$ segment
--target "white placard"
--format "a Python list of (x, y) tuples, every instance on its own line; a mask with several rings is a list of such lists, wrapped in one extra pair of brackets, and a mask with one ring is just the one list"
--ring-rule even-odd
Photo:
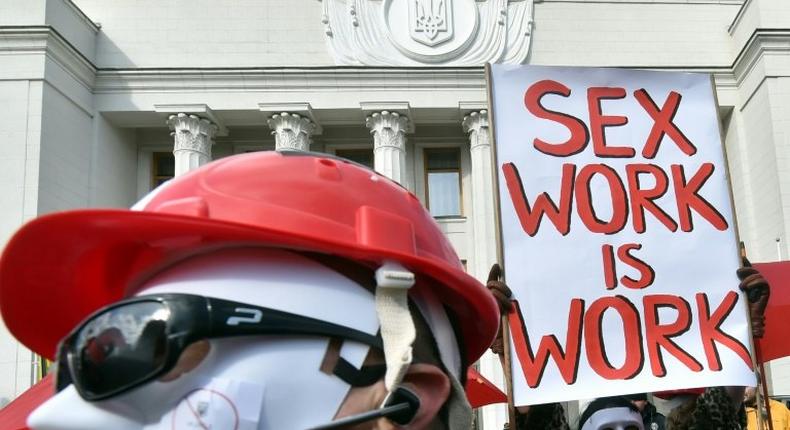
[(722, 385), (754, 385), (744, 299), (738, 292), (736, 270), (739, 265), (732, 210), (712, 85), (709, 75), (611, 69), (493, 65), (490, 73), (499, 189), (502, 242), (506, 280), (521, 311), (510, 315), (515, 404), (524, 405), (639, 392)]

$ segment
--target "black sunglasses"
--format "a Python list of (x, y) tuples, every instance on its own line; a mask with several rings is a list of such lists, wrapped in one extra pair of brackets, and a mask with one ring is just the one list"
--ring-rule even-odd
[[(278, 310), (225, 300), (185, 294), (162, 294), (128, 299), (106, 307), (94, 313), (61, 341), (58, 350), (56, 387), (58, 392), (73, 383), (81, 396), (88, 401), (102, 400), (125, 392), (163, 375), (173, 368), (184, 349), (200, 339), (256, 335), (294, 335), (319, 336), (359, 342), (381, 350), (381, 337), (335, 324)], [(370, 369), (349, 369), (347, 361), (341, 360), (334, 373), (355, 385), (371, 382), (384, 372), (379, 368), (369, 376)]]

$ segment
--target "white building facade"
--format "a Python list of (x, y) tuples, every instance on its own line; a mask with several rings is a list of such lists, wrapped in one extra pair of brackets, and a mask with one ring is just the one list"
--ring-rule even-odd
[[(790, 2), (784, 0), (113, 0), (0, 0), (0, 196), (0, 243), (4, 243), (23, 222), (46, 213), (80, 207), (127, 207), (161, 182), (217, 158), (250, 151), (288, 148), (333, 153), (366, 164), (412, 190), (436, 217), (472, 275), (483, 281), (496, 256), (491, 155), (483, 63), (493, 63), (621, 67), (710, 73), (714, 75), (741, 236), (753, 261), (788, 259), (790, 226)], [(14, 398), (37, 379), (40, 361), (0, 328), (0, 402)], [(769, 366), (774, 394), (790, 396), (790, 369), (779, 360)], [(485, 407), (481, 414), (482, 428), (500, 429), (505, 419), (503, 407)], [(498, 361), (489, 356), (481, 361), (481, 371), (495, 381), (502, 380)]]

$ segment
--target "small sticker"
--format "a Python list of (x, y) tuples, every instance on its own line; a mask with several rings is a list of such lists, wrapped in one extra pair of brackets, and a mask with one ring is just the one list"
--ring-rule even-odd
[(256, 430), (263, 398), (263, 387), (259, 385), (250, 383), (219, 379), (213, 379), (208, 386), (192, 390), (183, 397), (172, 412), (170, 421), (172, 430)]
[(236, 405), (226, 395), (210, 389), (203, 389), (194, 390), (184, 397), (173, 412), (172, 425), (173, 430), (188, 429), (196, 429), (211, 430), (218, 429), (239, 430), (239, 415)]

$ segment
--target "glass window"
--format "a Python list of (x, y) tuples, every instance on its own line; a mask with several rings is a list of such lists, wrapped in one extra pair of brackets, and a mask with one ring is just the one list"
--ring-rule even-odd
[(170, 152), (153, 152), (153, 160), (151, 184), (152, 189), (173, 178), (174, 176), (175, 164), (174, 155)]
[(373, 149), (339, 149), (335, 151), (335, 155), (339, 157), (345, 158), (352, 161), (365, 166), (372, 170), (374, 167)]
[(435, 217), (454, 217), (461, 216), (461, 188), (460, 165), (460, 148), (443, 148), (441, 149), (425, 149), (426, 183), (426, 198), (430, 212)]

